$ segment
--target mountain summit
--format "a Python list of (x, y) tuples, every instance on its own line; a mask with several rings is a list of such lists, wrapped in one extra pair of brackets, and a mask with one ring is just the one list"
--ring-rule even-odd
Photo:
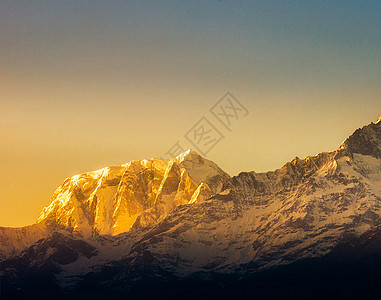
[(351, 155), (354, 153), (372, 156), (372, 157), (381, 158), (381, 116), (376, 123), (372, 123), (368, 125), (356, 130), (351, 136), (344, 141), (340, 148), (342, 150), (346, 150), (345, 155)]
[(114, 235), (129, 231), (139, 216), (139, 227), (152, 225), (162, 220), (173, 210), (180, 205), (200, 202), (220, 191), (224, 182), (231, 177), (218, 167), (215, 163), (202, 157), (196, 152), (190, 149), (172, 159), (159, 159), (155, 158), (131, 161), (123, 165), (107, 167), (77, 175), (68, 178), (55, 191), (48, 206), (42, 210), (36, 224), (21, 229), (15, 228), (0, 228), (0, 257), (7, 257), (18, 253), (38, 240), (48, 235), (49, 232), (56, 230), (64, 230), (87, 237), (97, 234), (105, 235)]
[[(31, 291), (30, 282), (45, 289), (79, 293), (86, 287), (103, 291), (105, 295), (112, 291), (124, 297), (140, 286), (162, 285), (171, 282), (215, 282), (219, 288), (235, 278), (246, 279), (271, 270), (288, 267), (303, 261), (331, 262), (332, 257), (345, 257), (344, 253), (354, 253), (351, 259), (379, 255), (381, 261), (381, 124), (380, 120), (355, 131), (336, 151), (322, 153), (302, 159), (295, 158), (277, 170), (264, 173), (247, 172), (231, 177), (212, 162), (189, 150), (172, 159), (149, 159), (132, 161), (126, 164), (85, 173), (68, 178), (53, 194), (50, 204), (43, 209), (36, 224), (22, 228), (0, 228), (0, 246), (5, 286), (11, 296), (21, 292), (27, 294)], [(367, 252), (362, 252), (361, 244)], [(221, 283), (218, 278), (225, 278)]]
[(45, 222), (54, 227), (60, 227), (87, 236), (94, 234), (106, 234), (113, 235), (129, 231), (136, 219), (144, 213), (139, 222), (141, 226), (151, 225), (162, 220), (179, 205), (194, 203), (199, 203), (221, 190), (223, 182), (231, 177), (221, 170), (217, 165), (201, 156), (193, 150), (189, 150), (170, 160), (152, 158), (139, 161), (135, 160), (123, 165), (103, 168), (99, 170), (81, 174), (68, 178), (64, 182), (55, 192), (49, 205), (43, 209), (37, 223)]

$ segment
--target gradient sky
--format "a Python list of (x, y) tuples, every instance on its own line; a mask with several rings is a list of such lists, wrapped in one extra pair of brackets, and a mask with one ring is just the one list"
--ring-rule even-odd
[(213, 120), (208, 110), (229, 90), (249, 111), (249, 115), (235, 123), (231, 132), (218, 128), (226, 137), (207, 155), (233, 176), (242, 171), (265, 171), (280, 167), (295, 156), (302, 157), (336, 149), (343, 140), (357, 128), (377, 119), (381, 112), (381, 1), (242, 1), (238, 0), (180, 1), (0, 1), (0, 226), (19, 226), (32, 224), (55, 190), (66, 177), (110, 165), (122, 164), (131, 160), (162, 156), (179, 139), (185, 148), (192, 147), (184, 141), (184, 135), (203, 115)]

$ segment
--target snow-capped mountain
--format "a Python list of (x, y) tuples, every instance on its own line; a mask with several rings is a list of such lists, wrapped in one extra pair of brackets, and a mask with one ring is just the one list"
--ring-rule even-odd
[[(87, 286), (126, 295), (139, 284), (156, 284), (176, 280), (193, 280), (216, 281), (219, 276), (233, 276), (243, 279), (274, 268), (291, 265), (302, 260), (323, 258), (338, 252), (342, 244), (377, 236), (381, 222), (381, 118), (376, 122), (357, 130), (336, 150), (301, 159), (295, 158), (277, 170), (265, 173), (245, 172), (231, 178), (215, 164), (190, 150), (170, 160), (153, 159), (130, 162), (124, 165), (106, 168), (68, 178), (55, 192), (49, 205), (44, 208), (36, 224), (19, 229), (0, 228), (0, 241), (4, 282), (11, 295), (28, 291), (42, 283), (31, 279), (43, 273), (50, 287), (54, 287), (54, 291), (75, 291), (79, 293)], [(381, 243), (378, 237), (374, 243)]]
[(192, 150), (188, 150), (174, 159), (149, 159), (132, 161), (124, 165), (108, 167), (98, 170), (77, 175), (66, 179), (60, 187), (54, 192), (49, 205), (42, 210), (36, 224), (21, 228), (0, 228), (0, 249), (2, 257), (7, 257), (18, 253), (38, 240), (45, 237), (54, 230), (65, 230), (84, 237), (89, 237), (95, 234), (106, 235), (115, 235), (124, 232), (128, 232), (137, 219), (140, 227), (150, 226), (159, 222), (178, 206), (187, 204), (200, 203), (221, 190), (223, 183), (231, 177), (223, 171), (214, 163), (202, 157)]
[(42, 212), (36, 223), (45, 221), (54, 226), (58, 225), (88, 237), (95, 232), (99, 234), (108, 234), (113, 235), (129, 231), (138, 216), (140, 225), (148, 226), (163, 220), (170, 212), (180, 205), (202, 202), (206, 198), (221, 190), (223, 182), (230, 177), (220, 169), (212, 162), (206, 160), (193, 151), (189, 150), (172, 160), (153, 159), (137, 161), (132, 161), (124, 165), (104, 168), (103, 169), (74, 176), (65, 180), (63, 184), (56, 190), (49, 205)]

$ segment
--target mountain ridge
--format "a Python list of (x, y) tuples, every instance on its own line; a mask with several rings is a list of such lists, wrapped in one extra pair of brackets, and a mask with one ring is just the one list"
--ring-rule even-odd
[[(116, 167), (111, 177), (108, 169), (97, 173), (76, 175), (75, 181), (80, 182), (79, 187), (67, 181), (57, 193), (71, 196), (61, 198), (53, 197), (54, 208), (44, 213), (40, 224), (48, 227), (48, 235), (33, 242), (31, 246), (3, 256), (6, 278), (11, 282), (33, 271), (35, 275), (45, 266), (50, 266), (54, 270), (48, 272), (58, 289), (78, 288), (80, 284), (101, 285), (104, 290), (121, 288), (126, 295), (133, 286), (157, 280), (189, 280), (193, 278), (209, 281), (219, 274), (231, 274), (244, 278), (265, 270), (290, 265), (296, 262), (324, 257), (340, 248), (344, 240), (349, 243), (378, 229), (381, 223), (381, 130), (381, 121), (359, 128), (334, 151), (321, 153), (301, 159), (295, 158), (276, 170), (263, 173), (243, 172), (232, 178), (212, 162), (191, 151), (170, 160), (143, 160)], [(79, 213), (70, 215), (75, 221), (56, 213), (72, 200), (80, 212), (80, 200), (96, 214), (87, 216), (85, 208)], [(87, 230), (75, 230), (71, 222), (77, 221), (84, 217), (86, 222), (79, 224)], [(107, 230), (103, 232), (104, 227), (97, 227), (97, 217), (104, 218)], [(117, 221), (127, 225), (120, 231), (109, 231), (121, 225)], [(63, 257), (65, 253), (70, 253), (68, 263)], [(111, 206), (100, 204), (105, 198)], [(93, 227), (87, 227), (90, 220), (94, 220)], [(0, 241), (4, 244), (4, 232)]]
[[(72, 232), (77, 231), (78, 235), (89, 236), (96, 234), (109, 234), (113, 235), (125, 232), (133, 225), (139, 215), (145, 212), (143, 217), (139, 221), (140, 226), (147, 226), (162, 219), (172, 210), (179, 205), (201, 201), (220, 190), (223, 182), (230, 176), (219, 168), (216, 164), (202, 157), (194, 151), (190, 149), (172, 159), (153, 159), (133, 160), (123, 165), (107, 167), (66, 178), (61, 186), (56, 189), (48, 205), (44, 207), (36, 223), (26, 227), (14, 228), (0, 227), (0, 256), (5, 257), (19, 253), (23, 249), (44, 237), (50, 231), (64, 229)], [(26, 233), (22, 238), (22, 233), (29, 228), (37, 228), (30, 238)], [(16, 243), (17, 238), (26, 241), (25, 243)], [(175, 199), (166, 201), (166, 197)], [(14, 235), (12, 239), (6, 238)], [(171, 206), (168, 201), (173, 201)]]

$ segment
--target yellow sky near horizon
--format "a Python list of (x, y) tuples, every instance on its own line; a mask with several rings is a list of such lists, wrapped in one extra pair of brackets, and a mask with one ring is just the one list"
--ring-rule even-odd
[[(317, 2), (283, 1), (125, 1), (113, 3), (85, 0), (80, 2), (40, 1), (0, 1), (0, 226), (22, 226), (34, 223), (56, 188), (69, 176), (111, 165), (123, 164), (131, 160), (163, 156), (176, 141), (181, 140), (184, 148), (194, 148), (184, 138), (185, 133), (202, 117), (209, 118), (225, 137), (206, 155), (232, 176), (244, 171), (261, 172), (278, 168), (295, 156), (302, 157), (336, 149), (354, 130), (377, 119), (381, 113), (381, 18), (381, 3), (348, 4), (345, 8), (338, 0), (323, 4)], [(213, 118), (209, 110), (229, 90), (249, 111), (249, 115), (234, 122), (231, 133)]]
[[(107, 105), (94, 106), (90, 109), (79, 105), (74, 108), (56, 108), (37, 104), (24, 106), (19, 103), (10, 101), (2, 101), (0, 145), (1, 163), (0, 183), (1, 197), (0, 226), (22, 226), (34, 223), (43, 207), (48, 204), (50, 197), (56, 188), (68, 177), (76, 174), (101, 168), (105, 166), (122, 164), (134, 159), (162, 157), (177, 140), (181, 140), (185, 148), (192, 147), (183, 137), (187, 130), (203, 115), (214, 121), (208, 110), (222, 94), (209, 98), (203, 97), (205, 106), (192, 103), (191, 98), (180, 106), (161, 110), (162, 103), (148, 103), (148, 97), (134, 107), (130, 103), (121, 104), (119, 108), (110, 109)], [(327, 110), (318, 104), (292, 100), (292, 96), (267, 94), (262, 97), (251, 98), (238, 92), (236, 97), (248, 108), (249, 114), (235, 123), (232, 132), (228, 132), (216, 122), (214, 123), (226, 137), (206, 156), (231, 175), (235, 175), (242, 171), (264, 171), (278, 168), (295, 156), (302, 157), (324, 151), (335, 150), (345, 138), (357, 128), (377, 119), (380, 104), (374, 101), (373, 105), (364, 106), (359, 102), (353, 101), (351, 106), (341, 107), (340, 102), (332, 102)], [(277, 97), (290, 101), (278, 104)], [(176, 99), (179, 95), (166, 96)], [(10, 92), (7, 99), (13, 99)], [(30, 95), (24, 95), (25, 98), (31, 99)], [(129, 112), (132, 106), (135, 113)], [(351, 95), (346, 95), (347, 99), (351, 99)]]

